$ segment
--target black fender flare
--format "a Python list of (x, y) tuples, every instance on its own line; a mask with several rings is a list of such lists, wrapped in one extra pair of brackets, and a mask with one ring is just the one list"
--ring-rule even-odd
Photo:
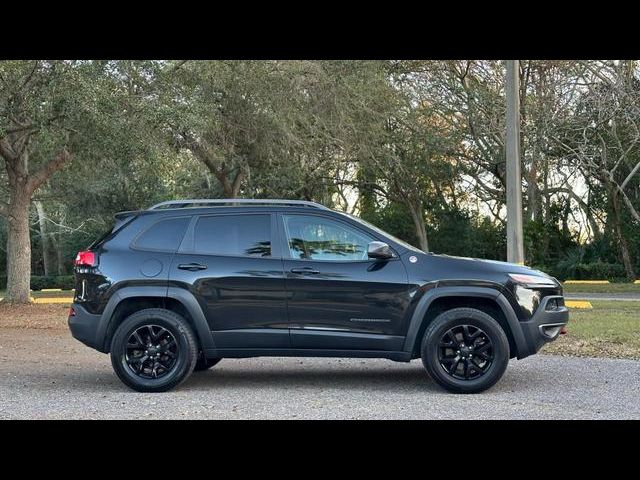
[(140, 286), (133, 286), (122, 288), (113, 293), (106, 305), (101, 316), (100, 323), (97, 334), (97, 338), (103, 338), (103, 352), (108, 352), (109, 348), (107, 336), (114, 312), (118, 305), (124, 300), (129, 298), (140, 297), (171, 298), (181, 303), (183, 307), (187, 310), (193, 322), (198, 338), (203, 349), (214, 349), (215, 347), (210, 329), (203, 311), (194, 295), (185, 289), (174, 287)]
[(518, 358), (523, 358), (528, 355), (528, 347), (519, 321), (507, 298), (497, 289), (488, 287), (460, 286), (445, 286), (431, 289), (421, 297), (412, 315), (407, 332), (404, 345), (403, 350), (407, 352), (412, 353), (419, 332), (431, 303), (438, 298), (447, 297), (474, 297), (487, 298), (495, 301), (502, 311), (509, 327), (517, 350), (516, 354)]

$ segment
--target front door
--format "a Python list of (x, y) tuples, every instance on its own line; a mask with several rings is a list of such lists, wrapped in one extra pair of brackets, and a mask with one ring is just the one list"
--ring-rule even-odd
[(409, 306), (411, 289), (409, 287), (405, 268), (399, 259), (381, 260), (369, 259), (367, 255), (367, 243), (378, 239), (361, 229), (341, 220), (320, 214), (280, 214), (280, 224), (286, 244), (283, 251), (288, 314), (292, 348), (302, 348), (344, 350), (381, 350), (400, 351), (403, 345), (406, 312)]
[(275, 225), (275, 215), (267, 213), (201, 215), (195, 219), (172, 263), (170, 275), (170, 283), (190, 290), (199, 302), (206, 316), (217, 349), (258, 348), (286, 348), (290, 346), (285, 303), (284, 280), (281, 257), (272, 239)]

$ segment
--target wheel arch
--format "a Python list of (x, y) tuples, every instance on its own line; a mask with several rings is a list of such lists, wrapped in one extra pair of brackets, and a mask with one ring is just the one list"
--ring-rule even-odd
[(475, 308), (487, 313), (496, 319), (505, 332), (509, 341), (510, 357), (524, 358), (527, 349), (525, 339), (517, 317), (508, 301), (499, 290), (486, 287), (469, 287), (458, 286), (454, 287), (438, 287), (427, 292), (420, 300), (412, 315), (404, 345), (404, 350), (411, 353), (412, 358), (419, 358), (420, 346), (424, 332), (429, 324), (441, 313), (450, 309), (462, 307)]
[(104, 310), (101, 318), (103, 342), (101, 352), (109, 353), (112, 338), (117, 328), (125, 318), (137, 311), (148, 308), (162, 308), (173, 311), (186, 319), (192, 327), (201, 348), (206, 349), (215, 348), (210, 330), (202, 309), (193, 295), (189, 292), (183, 289), (172, 287), (160, 289), (156, 287), (125, 287), (112, 295)]

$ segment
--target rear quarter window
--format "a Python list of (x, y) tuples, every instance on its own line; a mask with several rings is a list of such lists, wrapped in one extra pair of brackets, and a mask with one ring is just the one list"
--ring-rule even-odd
[(136, 237), (133, 244), (133, 248), (143, 250), (170, 251), (174, 252), (178, 249), (186, 230), (191, 217), (186, 217), (181, 217), (168, 218), (160, 220), (153, 224)]
[(138, 217), (135, 213), (134, 214), (123, 216), (116, 215), (116, 217), (111, 228), (104, 233), (87, 247), (87, 249), (92, 249), (97, 247), (111, 239), (120, 231), (122, 230), (136, 218)]

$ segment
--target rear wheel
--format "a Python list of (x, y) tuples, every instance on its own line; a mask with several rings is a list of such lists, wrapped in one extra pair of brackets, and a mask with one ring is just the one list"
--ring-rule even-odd
[(167, 391), (177, 386), (191, 374), (196, 364), (198, 347), (193, 331), (185, 319), (172, 311), (154, 308), (139, 311), (126, 318), (115, 332), (111, 345), (111, 361), (116, 374), (126, 385), (138, 391), (147, 392)]
[(487, 313), (473, 308), (457, 308), (440, 313), (426, 329), (423, 339), (421, 350), (423, 364), (430, 375), (439, 385), (452, 392), (459, 393), (478, 393), (491, 387), (504, 375), (509, 359), (509, 344), (505, 333), (498, 322)]

